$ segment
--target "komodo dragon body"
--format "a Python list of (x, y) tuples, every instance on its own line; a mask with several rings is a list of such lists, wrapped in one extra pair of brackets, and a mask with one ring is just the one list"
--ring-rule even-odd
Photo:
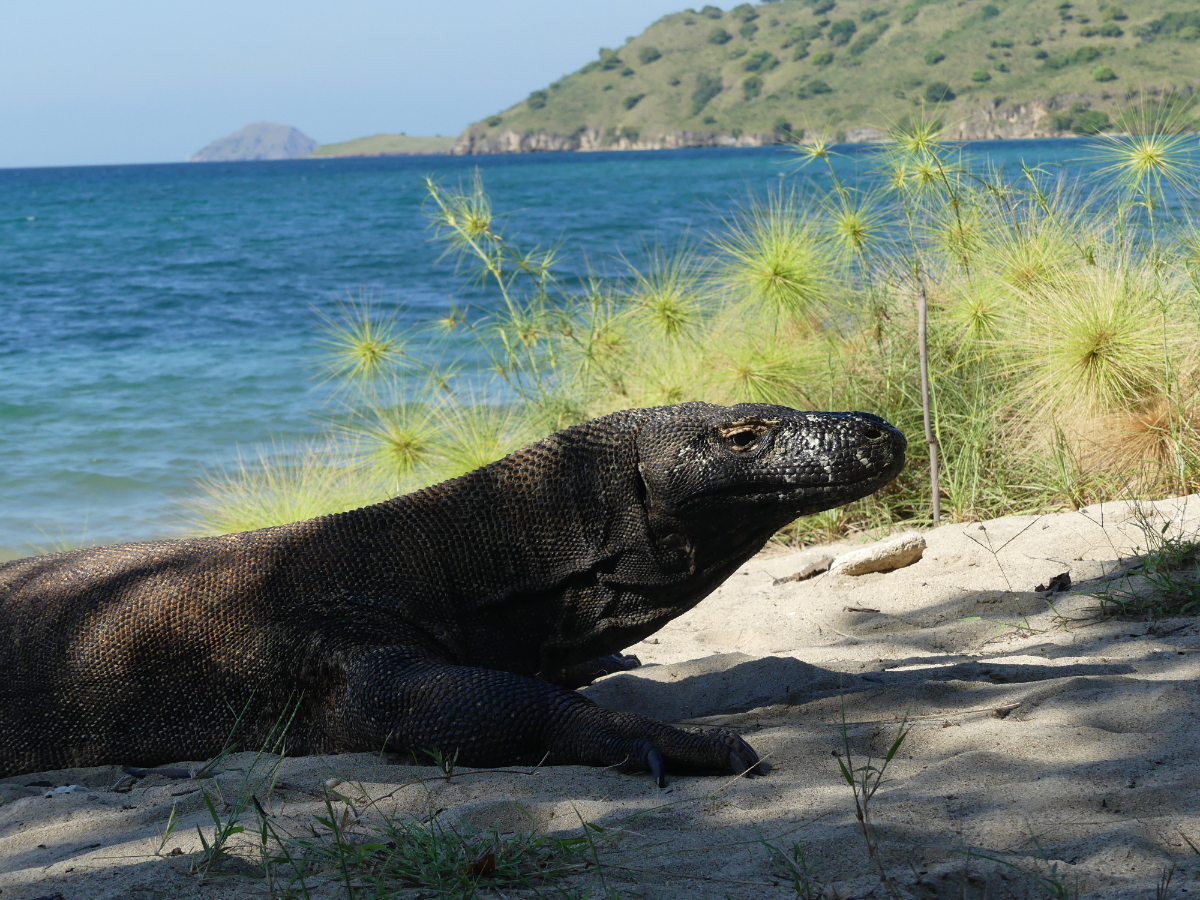
[(217, 537), (125, 544), (24, 559), (0, 565), (0, 776), (72, 766), (124, 763), (144, 765), (217, 755), (235, 730), (239, 745), (255, 747), (288, 712), (288, 754), (382, 750), (439, 751), (463, 765), (582, 764), (651, 771), (661, 784), (664, 770), (742, 772), (759, 761), (750, 746), (729, 731), (691, 731), (599, 707), (570, 688), (587, 681), (588, 661), (620, 652), (700, 602), (791, 519), (863, 497), (890, 481), (903, 466), (905, 439), (876, 416), (857, 413), (808, 413), (771, 405), (688, 405), (624, 411), (564, 430), (462, 477), (366, 508), (279, 527)]

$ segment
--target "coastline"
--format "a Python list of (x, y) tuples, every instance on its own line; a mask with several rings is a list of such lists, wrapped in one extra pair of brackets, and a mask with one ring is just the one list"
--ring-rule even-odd
[[(692, 147), (760, 147), (789, 143), (778, 134), (767, 132), (744, 132), (730, 133), (684, 129), (665, 131), (653, 137), (610, 135), (597, 127), (578, 129), (570, 134), (541, 131), (519, 132), (511, 127), (492, 129), (476, 124), (465, 129), (450, 152), (454, 155), (482, 155), (551, 152), (580, 152), (682, 149)], [(993, 103), (978, 107), (967, 118), (946, 127), (946, 138), (954, 141), (1018, 140), (1088, 136), (1057, 128), (1054, 113), (1069, 109), (1082, 98), (1078, 93), (1059, 94), (1047, 102)], [(819, 136), (833, 143), (846, 144), (879, 142), (886, 139), (885, 131), (871, 125), (855, 125), (834, 131), (800, 132), (801, 138)]]

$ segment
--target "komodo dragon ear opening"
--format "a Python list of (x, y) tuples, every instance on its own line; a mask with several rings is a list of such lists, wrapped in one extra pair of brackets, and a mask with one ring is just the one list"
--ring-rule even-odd
[(756, 442), (758, 438), (775, 426), (781, 421), (777, 419), (764, 419), (757, 417), (746, 417), (731, 423), (720, 425), (716, 428), (718, 435), (729, 443), (730, 448), (736, 452), (748, 449)]

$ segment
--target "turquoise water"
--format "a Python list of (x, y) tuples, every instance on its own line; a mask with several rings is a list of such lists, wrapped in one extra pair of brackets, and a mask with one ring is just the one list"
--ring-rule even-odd
[[(509, 213), (508, 228), (527, 244), (563, 243), (566, 273), (619, 274), (619, 255), (635, 261), (655, 241), (670, 246), (687, 231), (698, 237), (717, 229), (739, 200), (781, 183), (807, 189), (822, 173), (798, 169), (789, 152), (768, 149), (556, 154), (474, 158), (430, 157), (0, 170), (0, 559), (63, 542), (103, 543), (171, 534), (179, 527), (179, 504), (203, 471), (229, 464), (258, 445), (317, 436), (330, 409), (328, 389), (316, 376), (318, 311), (333, 312), (340, 298), (365, 293), (408, 318), (436, 318), (452, 303), (487, 304), (492, 299), (461, 278), (432, 242), (422, 212), (424, 175), (455, 182), (479, 165), (497, 210)], [(1073, 140), (978, 143), (971, 150), (1016, 173), (1020, 160), (1081, 178), (1096, 166), (1078, 162), (1083, 148)], [(850, 178), (866, 151), (858, 147), (837, 162)]]

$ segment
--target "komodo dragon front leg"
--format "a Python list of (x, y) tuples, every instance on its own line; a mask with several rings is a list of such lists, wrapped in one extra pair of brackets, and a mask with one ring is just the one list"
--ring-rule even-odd
[(361, 649), (349, 666), (344, 728), (357, 746), (383, 747), (401, 751), (436, 751), (462, 765), (484, 767), (504, 765), (577, 764), (620, 768), (625, 771), (649, 771), (661, 787), (665, 785), (665, 771), (743, 773), (756, 771), (760, 760), (754, 750), (735, 733), (719, 729), (683, 730), (639, 715), (602, 708), (573, 690), (528, 677), (490, 669), (457, 666), (412, 655), (406, 648)]

